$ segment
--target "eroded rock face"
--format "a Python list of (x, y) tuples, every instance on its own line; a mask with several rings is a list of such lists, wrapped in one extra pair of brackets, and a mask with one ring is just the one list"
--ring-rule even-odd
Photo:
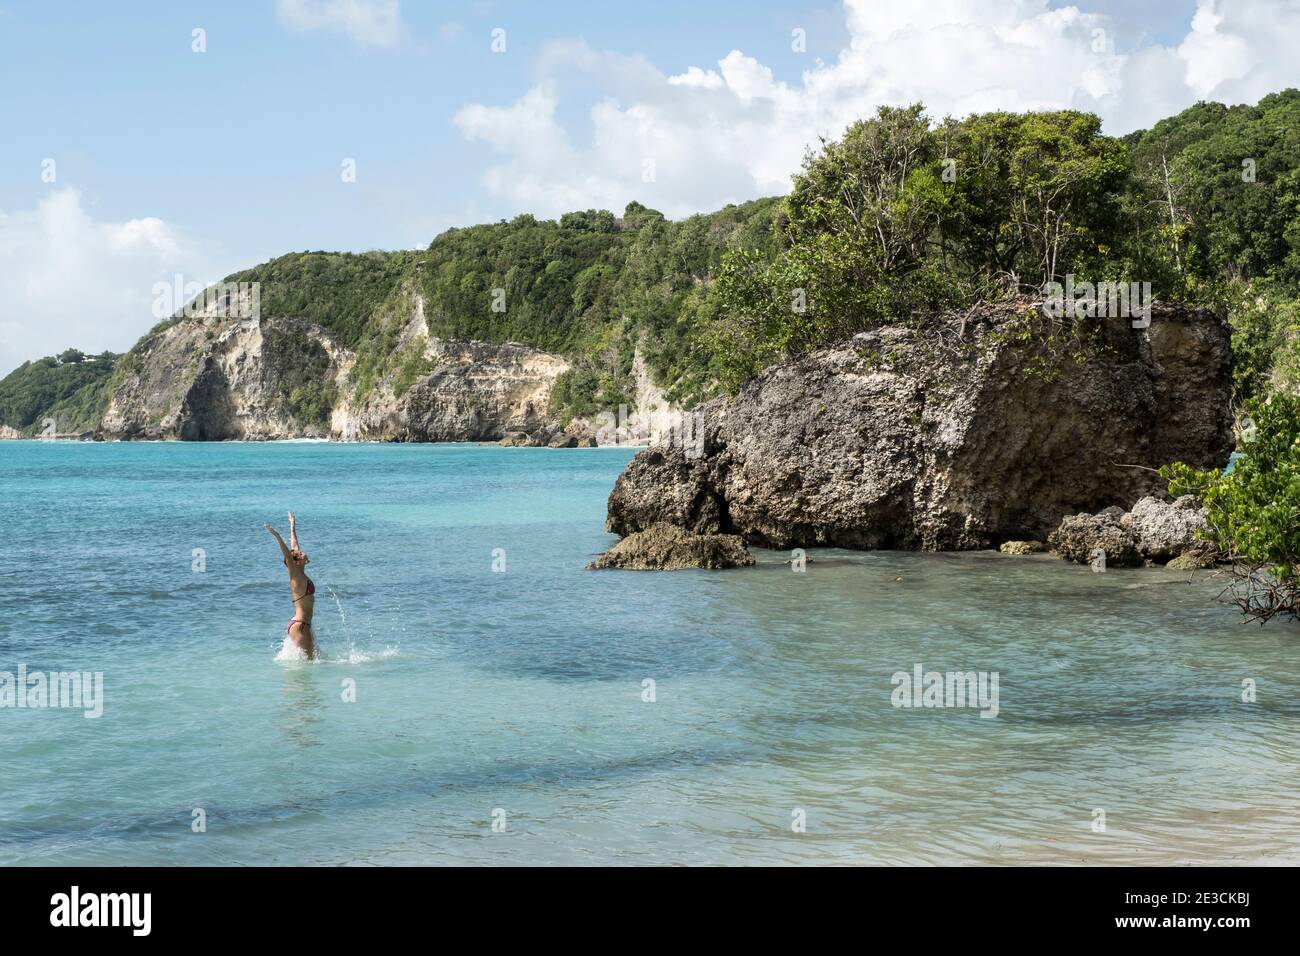
[(1007, 540), (1044, 539), (1068, 515), (1130, 504), (1163, 484), (1150, 470), (1177, 459), (1204, 468), (1222, 466), (1231, 451), (1229, 332), (1211, 312), (1155, 306), (1151, 328), (1135, 330), (1123, 319), (1095, 319), (1099, 348), (1082, 364), (1017, 337), (1037, 308), (1024, 301), (988, 307), (966, 316), (962, 337), (955, 317), (940, 316), (881, 329), (767, 370), (731, 398), (712, 401), (698, 409), (703, 454), (677, 447), (657, 447), (639, 453), (619, 479), (609, 499), (607, 529), (626, 536), (663, 521), (697, 533), (734, 533), (755, 544), (780, 548), (815, 545), (936, 550), (986, 548)]
[[(122, 360), (120, 377), (100, 426), (99, 437), (197, 440), (314, 438), (391, 441), (500, 441), (504, 444), (566, 448), (597, 443), (595, 423), (580, 418), (563, 425), (549, 413), (551, 393), (557, 378), (571, 367), (566, 358), (518, 343), (455, 342), (429, 335), (422, 297), (410, 291), (384, 331), (387, 354), (359, 356), (341, 345), (322, 327), (291, 318), (233, 319), (213, 310), (179, 320), (147, 336)], [(673, 412), (651, 381), (638, 352), (637, 404), (664, 414)]]
[(557, 377), (571, 366), (564, 358), (517, 343), (451, 342), (423, 335), (415, 344), (432, 368), (399, 394), (391, 382), (384, 382), (361, 402), (348, 401), (334, 413), (335, 434), (344, 440), (451, 441), (494, 441), (517, 432), (532, 437), (559, 427), (548, 415), (551, 390)]
[(695, 568), (712, 570), (753, 565), (754, 561), (741, 538), (733, 535), (696, 535), (671, 524), (661, 523), (623, 538), (616, 546), (590, 563), (587, 569), (678, 570)]
[(560, 427), (547, 414), (552, 384), (570, 364), (560, 357), (514, 343), (450, 343), (424, 336), (413, 348), (423, 354), (428, 370), (399, 393), (391, 380), (383, 379), (361, 400), (356, 400), (353, 376), (357, 358), (320, 326), (292, 319), (239, 320), (199, 317), (182, 320), (144, 340), (124, 363), (124, 373), (101, 422), (100, 437), (196, 440), (330, 438), (349, 440), (428, 441), (493, 440), (515, 430), (548, 441)]
[(261, 321), (195, 318), (178, 322), (148, 338), (122, 362), (122, 378), (113, 394), (99, 427), (100, 437), (197, 440), (255, 440), (329, 436), (328, 413), (352, 359), (328, 332), (313, 324), (287, 319)]

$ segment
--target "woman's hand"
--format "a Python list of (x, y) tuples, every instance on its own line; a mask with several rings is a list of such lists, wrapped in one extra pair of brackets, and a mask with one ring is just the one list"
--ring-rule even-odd
[(264, 523), (264, 528), (270, 533), (274, 536), (279, 537), (279, 535), (275, 528), (269, 523)]

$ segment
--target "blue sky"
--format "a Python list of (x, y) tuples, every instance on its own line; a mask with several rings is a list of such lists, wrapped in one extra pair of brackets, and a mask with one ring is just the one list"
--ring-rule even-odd
[[(784, 190), (806, 144), (887, 102), (923, 99), (936, 117), (984, 109), (1071, 106), (1099, 111), (1112, 133), (1143, 126), (1202, 97), (1242, 102), (1300, 81), (1300, 3), (1294, 0), (1049, 3), (1045, 0), (849, 0), (845, 3), (739, 2), (416, 2), (391, 0), (265, 0), (110, 4), (0, 1), (0, 375), (24, 360), (66, 347), (124, 349), (155, 320), (148, 310), (152, 281), (180, 272), (205, 282), (287, 251), (418, 247), (449, 226), (591, 206), (619, 209), (634, 197), (678, 216)], [(342, 182), (341, 163), (356, 160), (356, 182)], [(492, 30), (505, 29), (505, 52), (492, 52)], [(205, 30), (206, 52), (192, 52), (194, 28)]]
[[(365, 249), (423, 246), (446, 226), (512, 216), (520, 210), (479, 188), (477, 180), (492, 150), (459, 134), (451, 119), (465, 103), (511, 101), (531, 83), (536, 55), (547, 40), (580, 36), (597, 48), (642, 54), (669, 73), (712, 63), (735, 46), (752, 52), (794, 81), (807, 58), (789, 52), (790, 4), (757, 1), (733, 6), (680, 2), (646, 4), (640, 13), (618, 3), (404, 3), (405, 39), (395, 48), (363, 46), (342, 32), (289, 30), (277, 18), (274, 3), (22, 3), (0, 0), (0, 110), (8, 140), (0, 156), (0, 209), (25, 209), (41, 197), (39, 159), (54, 156), (60, 181), (77, 186), (100, 218), (120, 221), (147, 214), (219, 237), (253, 261), (295, 249)], [(808, 52), (832, 58), (848, 40), (839, 8), (808, 6), (798, 16), (811, 30)], [(577, 95), (564, 103), (563, 120), (580, 128), (592, 98)], [(340, 162), (349, 156), (358, 160), (356, 189), (340, 183)], [(506, 28), (507, 52), (491, 53), (491, 29)], [(207, 53), (191, 52), (191, 29), (206, 29)]]

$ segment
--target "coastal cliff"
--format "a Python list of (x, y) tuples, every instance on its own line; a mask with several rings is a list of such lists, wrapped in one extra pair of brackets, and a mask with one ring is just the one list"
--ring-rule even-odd
[[(395, 294), (385, 314), (375, 319), (375, 334), (349, 349), (330, 328), (302, 318), (235, 319), (214, 308), (161, 324), (120, 360), (108, 388), (107, 404), (94, 436), (103, 439), (183, 440), (187, 441), (317, 439), (416, 442), (505, 440), (512, 444), (553, 444), (566, 447), (596, 441), (592, 416), (561, 415), (551, 401), (556, 381), (574, 366), (563, 356), (516, 342), (455, 341), (430, 334), (423, 296), (408, 287)], [(631, 363), (635, 373), (629, 397), (635, 407), (670, 417), (677, 409), (662, 396), (638, 350)]]
[(321, 326), (295, 319), (227, 320), (208, 317), (181, 321), (159, 332), (132, 354), (112, 393), (97, 435), (106, 439), (261, 440), (300, 438), (397, 441), (466, 441), (498, 439), (507, 433), (557, 427), (547, 414), (550, 388), (569, 363), (560, 357), (515, 343), (449, 342), (419, 333), (415, 358), (420, 371), (411, 382), (400, 382), (401, 370), (382, 376), (362, 398), (354, 384), (358, 357)]
[(1147, 329), (1135, 329), (1124, 319), (1094, 319), (1087, 342), (1064, 342), (1045, 332), (1040, 306), (1022, 300), (965, 312), (900, 321), (769, 368), (730, 397), (712, 400), (696, 410), (697, 446), (666, 445), (641, 451), (621, 474), (609, 499), (607, 529), (624, 537), (665, 522), (695, 533), (739, 535), (750, 543), (769, 547), (820, 546), (946, 550), (985, 548), (1013, 539), (1043, 539), (1068, 515), (1130, 504), (1164, 485), (1152, 469), (1177, 460), (1208, 468), (1224, 465), (1232, 449), (1230, 334), (1223, 320), (1210, 312), (1156, 305)]
[(424, 299), (416, 295), (411, 302), (411, 318), (400, 331), (394, 351), (403, 358), (396, 368), (380, 375), (363, 399), (345, 380), (344, 398), (331, 414), (330, 435), (341, 440), (432, 441), (492, 441), (514, 433), (548, 433), (560, 427), (548, 413), (551, 391), (558, 376), (570, 368), (570, 362), (559, 356), (515, 342), (498, 343), (449, 341), (429, 335), (424, 313)]
[(97, 434), (108, 439), (249, 440), (329, 436), (325, 412), (352, 359), (323, 328), (289, 318), (260, 321), (196, 318), (173, 324), (142, 341), (123, 361)]

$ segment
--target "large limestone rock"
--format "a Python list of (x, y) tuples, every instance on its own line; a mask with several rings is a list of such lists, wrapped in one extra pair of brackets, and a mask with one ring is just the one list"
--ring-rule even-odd
[(753, 565), (754, 560), (739, 537), (731, 535), (700, 535), (689, 533), (671, 524), (657, 524), (643, 531), (627, 536), (613, 548), (590, 563), (587, 569), (677, 570), (696, 568), (712, 570)]
[(664, 521), (697, 533), (737, 533), (751, 543), (781, 548), (816, 545), (858, 548), (962, 549), (991, 547), (1005, 540), (1044, 539), (1068, 515), (1131, 503), (1161, 487), (1151, 469), (1178, 459), (1203, 468), (1222, 466), (1231, 451), (1229, 332), (1213, 313), (1155, 306), (1150, 328), (1134, 330), (1126, 319), (1095, 319), (1099, 349), (1084, 364), (1070, 361), (1040, 343), (1026, 344), (1017, 334), (1035, 320), (1035, 305), (1022, 301), (979, 310), (964, 317), (929, 316), (857, 336), (854, 340), (766, 370), (732, 398), (710, 402), (698, 409), (703, 454), (681, 447), (654, 447), (638, 454), (617, 482), (608, 502), (607, 529), (626, 536)]
[(1159, 562), (1168, 561), (1196, 548), (1199, 543), (1198, 533), (1206, 526), (1205, 513), (1194, 496), (1184, 495), (1171, 502), (1152, 496), (1141, 498), (1121, 521), (1134, 536), (1137, 548), (1144, 557)]

